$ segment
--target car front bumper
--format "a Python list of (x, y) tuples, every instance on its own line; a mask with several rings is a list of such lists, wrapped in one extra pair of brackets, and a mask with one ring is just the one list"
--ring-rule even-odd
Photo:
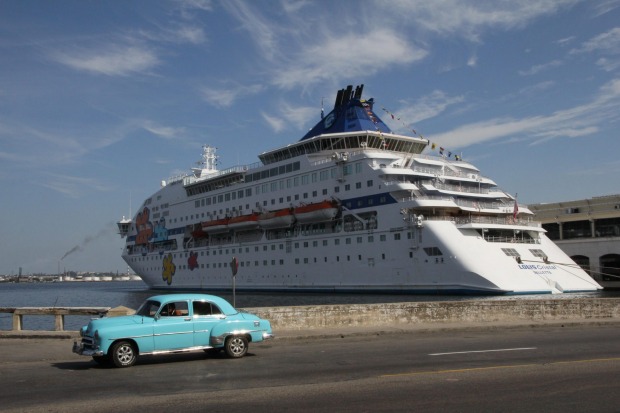
[(79, 344), (75, 341), (72, 348), (73, 353), (74, 353), (85, 356), (102, 356), (104, 355), (103, 351), (99, 350), (98, 348), (94, 349), (90, 348), (85, 348), (84, 344)]

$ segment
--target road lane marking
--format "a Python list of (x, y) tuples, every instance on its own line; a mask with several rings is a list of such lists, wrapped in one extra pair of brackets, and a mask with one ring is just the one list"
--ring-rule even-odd
[(432, 353), (428, 355), (430, 356), (448, 355), (457, 354), (480, 353), (493, 352), (519, 351), (530, 350), (534, 350), (538, 348), (534, 347), (526, 347), (524, 348), (514, 348), (500, 349), (478, 350), (468, 351), (452, 352), (436, 353)]
[(608, 358), (590, 359), (567, 361), (546, 362), (511, 365), (495, 366), (472, 368), (456, 369), (429, 371), (410, 372), (402, 373), (388, 374), (380, 375), (379, 378), (401, 377), (430, 374), (438, 374), (470, 372), (490, 370), (508, 369), (538, 366), (543, 366), (567, 364), (589, 363), (598, 362), (620, 361), (620, 357), (613, 358)]

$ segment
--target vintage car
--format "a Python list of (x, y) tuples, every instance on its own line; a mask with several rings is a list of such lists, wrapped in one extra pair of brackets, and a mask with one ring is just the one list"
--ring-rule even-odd
[(73, 352), (86, 356), (91, 356), (97, 363), (114, 365), (118, 367), (131, 367), (139, 355), (152, 355), (204, 350), (210, 352), (224, 350), (229, 357), (240, 358), (246, 354), (250, 342), (258, 342), (273, 338), (270, 322), (251, 314), (238, 311), (224, 299), (212, 295), (198, 294), (173, 294), (154, 296), (146, 300), (133, 316), (105, 317), (91, 320), (88, 325), (80, 328), (81, 344), (74, 343)]

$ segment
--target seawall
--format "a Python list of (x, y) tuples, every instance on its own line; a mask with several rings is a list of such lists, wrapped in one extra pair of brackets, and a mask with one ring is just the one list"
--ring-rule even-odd
[(620, 298), (589, 298), (533, 300), (517, 298), (513, 300), (479, 300), (452, 302), (418, 302), (375, 304), (352, 304), (309, 306), (244, 308), (244, 310), (270, 320), (274, 329), (294, 330), (345, 327), (411, 326), (417, 324), (424, 325), (441, 323), (448, 324), (460, 323), (509, 322), (565, 321), (580, 321), (584, 320), (597, 321), (620, 320)]

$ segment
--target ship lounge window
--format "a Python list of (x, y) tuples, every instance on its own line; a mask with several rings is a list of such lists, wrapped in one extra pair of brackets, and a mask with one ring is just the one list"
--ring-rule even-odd
[(441, 256), (443, 255), (441, 251), (438, 247), (425, 247), (423, 249), (428, 256)]

